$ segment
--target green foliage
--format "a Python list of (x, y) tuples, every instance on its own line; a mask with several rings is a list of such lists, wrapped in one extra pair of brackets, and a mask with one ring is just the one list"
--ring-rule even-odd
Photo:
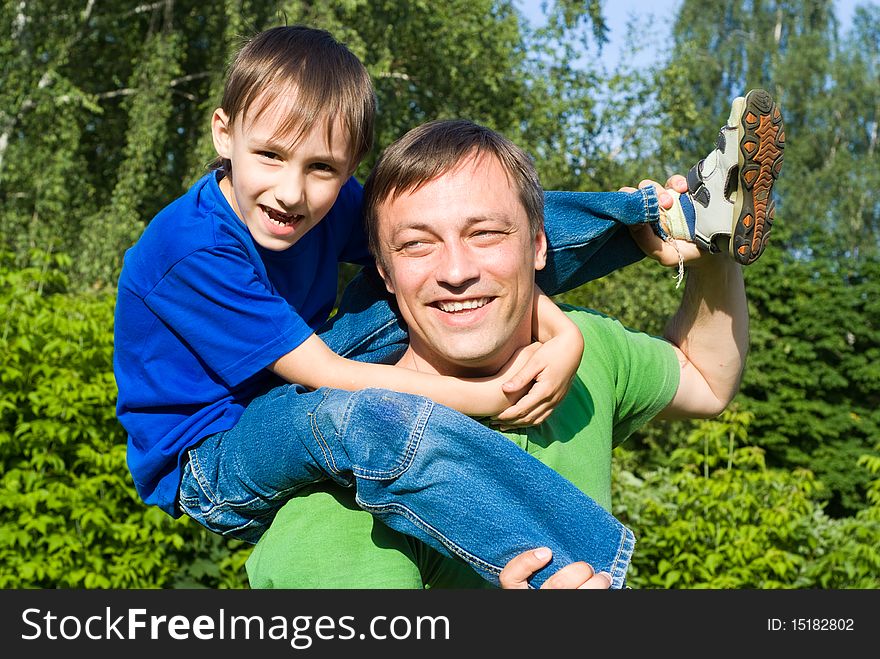
[[(0, 3), (0, 223), (0, 350), (0, 587), (242, 587), (247, 548), (143, 505), (133, 491), (125, 461), (125, 436), (114, 415), (115, 385), (111, 372), (113, 287), (123, 253), (153, 215), (200, 176), (213, 155), (208, 127), (230, 56), (245, 37), (273, 25), (301, 22), (328, 29), (363, 59), (375, 82), (379, 102), (376, 147), (356, 173), (363, 179), (381, 148), (424, 119), (469, 117), (505, 132), (532, 154), (547, 189), (606, 190), (687, 171), (711, 146), (734, 96), (755, 85), (769, 89), (783, 109), (788, 137), (771, 250), (745, 272), (751, 307), (751, 352), (736, 408), (717, 421), (654, 423), (638, 432), (619, 456), (615, 500), (639, 536), (631, 582), (638, 587), (878, 587), (880, 387), (880, 227), (877, 99), (880, 94), (880, 8), (869, 2), (856, 9), (852, 30), (840, 35), (830, 0), (684, 0), (668, 50), (653, 69), (605, 71), (601, 58), (605, 32), (601, 2), (548, 1), (546, 26), (532, 31), (510, 0), (389, 0), (170, 2), (71, 3), (39, 0)], [(672, 274), (647, 260), (559, 298), (613, 314), (632, 327), (658, 334), (680, 300)], [(634, 50), (649, 23), (637, 20), (628, 39)]]
[(113, 296), (106, 294), (68, 294), (66, 277), (58, 269), (69, 265), (69, 257), (33, 253), (30, 268), (12, 269), (8, 253), (0, 258), (0, 307), (5, 311), (0, 323), (0, 381), (3, 385), (0, 410), (0, 587), (141, 588), (180, 586), (243, 587), (243, 564), (248, 551), (235, 541), (226, 542), (186, 520), (174, 520), (156, 508), (146, 508), (136, 495), (125, 462), (126, 437), (115, 418), (116, 390), (112, 372), (112, 330)]
[(669, 465), (638, 476), (631, 471), (617, 470), (615, 482), (615, 513), (635, 530), (637, 543), (628, 582), (634, 588), (880, 588), (880, 526), (875, 512), (862, 511), (857, 517), (834, 520), (824, 514), (819, 498), (823, 486), (809, 470), (767, 470), (761, 449), (746, 445), (751, 414), (728, 410), (717, 420), (701, 422), (689, 436), (688, 445), (672, 452)]
[(752, 318), (750, 355), (739, 401), (756, 416), (752, 429), (752, 442), (766, 449), (772, 466), (805, 467), (814, 473), (829, 487), (830, 513), (834, 515), (849, 514), (861, 507), (868, 478), (864, 471), (853, 469), (853, 463), (873, 445), (880, 433), (880, 334), (877, 284), (880, 273), (880, 260), (841, 259), (834, 263), (825, 260), (791, 261), (771, 253), (747, 271)]

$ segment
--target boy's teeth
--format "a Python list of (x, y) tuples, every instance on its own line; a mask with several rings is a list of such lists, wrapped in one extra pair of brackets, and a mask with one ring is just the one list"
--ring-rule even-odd
[(286, 226), (294, 223), (300, 217), (296, 215), (288, 215), (277, 212), (272, 209), (266, 208), (265, 211), (268, 218), (271, 222), (279, 226)]
[(455, 312), (476, 309), (481, 307), (488, 303), (489, 298), (481, 298), (471, 300), (448, 302), (438, 302), (438, 307), (445, 312)]

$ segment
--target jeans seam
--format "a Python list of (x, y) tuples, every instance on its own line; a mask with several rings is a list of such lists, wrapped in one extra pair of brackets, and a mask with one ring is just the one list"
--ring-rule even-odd
[(622, 589), (624, 585), (626, 572), (634, 550), (635, 542), (635, 537), (631, 530), (623, 526), (623, 532), (617, 553), (612, 563), (610, 571), (612, 575), (611, 589)]
[(208, 483), (200, 463), (197, 450), (194, 449), (189, 452), (189, 461), (192, 476), (199, 488), (203, 493), (212, 503), (212, 505), (217, 505), (216, 502), (219, 498)]
[(356, 495), (356, 502), (365, 510), (372, 513), (376, 512), (393, 511), (404, 517), (417, 526), (437, 539), (445, 547), (458, 557), (472, 565), (476, 566), (497, 577), (501, 574), (502, 568), (486, 561), (472, 554), (461, 547), (402, 504), (392, 503), (377, 505), (368, 504)]
[(325, 465), (327, 466), (328, 470), (338, 475), (340, 473), (329, 445), (321, 432), (317, 419), (317, 413), (328, 397), (330, 392), (328, 390), (323, 393), (322, 398), (313, 411), (308, 413), (310, 425), (312, 429), (313, 436), (322, 452)]
[(644, 203), (644, 212), (646, 220), (650, 222), (657, 221), (659, 220), (659, 202), (656, 196), (656, 193), (652, 187), (640, 188)]
[(365, 337), (359, 342), (347, 348), (344, 352), (340, 353), (340, 356), (346, 356), (352, 353), (362, 346), (369, 343), (371, 341), (378, 335), (388, 328), (397, 323), (397, 318), (392, 318), (383, 325), (373, 330), (369, 335)]
[[(189, 461), (191, 472), (191, 479), (202, 492), (210, 504), (209, 512), (228, 510), (238, 513), (239, 509), (251, 507), (255, 502), (263, 501), (272, 502), (288, 498), (294, 493), (305, 487), (324, 480), (322, 477), (307, 483), (303, 483), (279, 490), (268, 496), (260, 496), (256, 495), (242, 501), (236, 502), (218, 494), (209, 485), (199, 462), (194, 469), (192, 454)], [(187, 501), (187, 508), (199, 507), (200, 511), (202, 506), (192, 505), (198, 501), (198, 497), (184, 496), (179, 495), (180, 502)], [(202, 514), (208, 515), (208, 511), (202, 510)]]
[(419, 448), (429, 418), (434, 407), (433, 400), (424, 397), (421, 410), (407, 441), (406, 448), (403, 454), (401, 462), (392, 469), (386, 470), (367, 469), (361, 466), (353, 466), (352, 471), (360, 478), (368, 480), (387, 480), (396, 478), (407, 471), (411, 465)]

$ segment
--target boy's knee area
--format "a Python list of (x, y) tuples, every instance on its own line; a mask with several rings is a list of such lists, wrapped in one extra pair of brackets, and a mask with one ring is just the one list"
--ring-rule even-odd
[(406, 471), (418, 446), (434, 405), (432, 401), (424, 397), (375, 388), (352, 392), (330, 391), (315, 412), (316, 425), (322, 434), (333, 429), (336, 441), (341, 443), (351, 463), (353, 472), (357, 477), (373, 479), (393, 479)]

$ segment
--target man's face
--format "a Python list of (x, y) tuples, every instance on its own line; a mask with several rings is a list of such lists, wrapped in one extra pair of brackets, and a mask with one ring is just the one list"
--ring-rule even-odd
[(473, 376), (494, 374), (517, 349), (531, 342), (534, 272), (545, 265), (546, 241), (542, 231), (532, 240), (526, 212), (500, 163), (492, 156), (471, 157), (455, 169), (416, 189), (378, 206), (379, 239), (383, 265), (380, 269), (390, 292), (395, 295), (410, 336), (410, 352), (419, 368), (448, 375)]

